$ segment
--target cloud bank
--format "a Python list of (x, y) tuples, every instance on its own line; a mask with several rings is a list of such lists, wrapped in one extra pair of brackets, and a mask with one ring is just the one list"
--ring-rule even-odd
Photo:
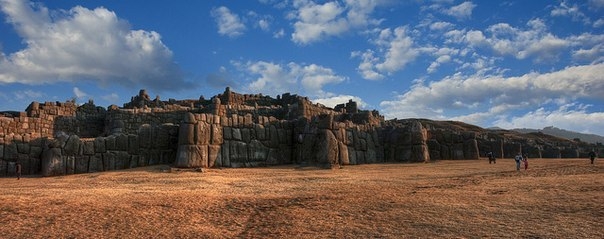
[(172, 52), (162, 43), (160, 34), (153, 31), (133, 30), (126, 20), (121, 19), (113, 12), (101, 7), (93, 10), (78, 6), (66, 11), (52, 12), (40, 4), (30, 4), (26, 1), (10, 0), (0, 0), (0, 8), (6, 15), (6, 21), (14, 27), (27, 47), (11, 54), (2, 53), (0, 60), (0, 83), (19, 83), (33, 85), (62, 82), (93, 81), (105, 86), (116, 84), (129, 87), (146, 87), (157, 90), (178, 90), (190, 87), (190, 83), (186, 82), (180, 69), (174, 62)]
[[(413, 85), (409, 91), (396, 96), (394, 100), (381, 101), (382, 113), (388, 117), (407, 118), (423, 117), (437, 119), (452, 119), (480, 125), (494, 125), (504, 127), (527, 125), (543, 125), (543, 122), (550, 122), (556, 126), (576, 124), (574, 120), (578, 117), (590, 119), (591, 125), (584, 125), (585, 129), (590, 128), (604, 127), (604, 114), (600, 112), (589, 112), (590, 105), (573, 103), (579, 99), (600, 101), (604, 100), (604, 64), (569, 67), (550, 73), (530, 73), (515, 77), (506, 77), (494, 75), (489, 76), (475, 75), (470, 76), (458, 75), (447, 77), (441, 80), (428, 83), (420, 81)], [(464, 114), (459, 112), (474, 112)], [(532, 120), (532, 124), (527, 123)]]

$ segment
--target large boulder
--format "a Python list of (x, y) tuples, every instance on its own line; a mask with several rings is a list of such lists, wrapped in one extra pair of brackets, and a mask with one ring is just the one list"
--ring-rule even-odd
[(90, 156), (76, 156), (75, 159), (75, 169), (74, 173), (79, 174), (88, 172), (89, 163), (90, 159)]
[(221, 146), (219, 145), (209, 145), (208, 148), (208, 167), (220, 167), (222, 166), (221, 151)]
[(105, 153), (106, 151), (105, 138), (103, 137), (96, 137), (93, 144), (94, 146), (94, 152), (97, 153)]
[(82, 147), (82, 151), (83, 155), (93, 155), (95, 153), (94, 142), (92, 141), (84, 141)]
[(214, 145), (219, 145), (223, 143), (223, 135), (222, 128), (220, 125), (216, 124), (212, 124), (211, 127), (211, 141), (210, 143)]
[(63, 149), (65, 151), (63, 151), (66, 156), (71, 156), (80, 155), (80, 148), (82, 144), (82, 143), (77, 135), (71, 135), (67, 140)]
[(464, 155), (465, 159), (479, 159), (480, 154), (479, 156), (478, 144), (476, 139), (469, 139), (464, 142)]
[(331, 130), (323, 129), (318, 132), (317, 136), (316, 149), (316, 157), (317, 163), (322, 164), (330, 165), (335, 165), (339, 163), (339, 145), (337, 140), (335, 136)]
[(212, 130), (211, 129), (211, 125), (203, 121), (199, 121), (196, 126), (195, 129), (195, 144), (200, 145), (206, 145), (210, 144), (211, 134)]
[(46, 147), (42, 154), (41, 162), (42, 176), (54, 176), (63, 175), (66, 173), (65, 168), (65, 164), (64, 159), (62, 155), (61, 148), (57, 147)]
[(339, 154), (339, 163), (342, 165), (346, 165), (350, 164), (350, 161), (348, 151), (348, 147), (343, 142), (339, 142), (338, 144)]
[(180, 125), (180, 126), (178, 142), (178, 145), (193, 145), (196, 143), (195, 138), (195, 125), (190, 123), (184, 123)]
[(178, 148), (177, 157), (174, 163), (175, 167), (185, 168), (208, 167), (208, 145), (179, 145)]

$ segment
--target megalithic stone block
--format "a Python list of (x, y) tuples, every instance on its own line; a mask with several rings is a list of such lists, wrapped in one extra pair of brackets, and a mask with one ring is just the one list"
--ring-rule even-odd
[(223, 143), (223, 135), (222, 128), (220, 125), (216, 124), (212, 124), (211, 127), (211, 144), (214, 145), (219, 145)]
[(44, 150), (41, 161), (42, 173), (43, 176), (56, 176), (65, 174), (65, 161), (62, 155), (61, 148), (49, 148)]
[(210, 168), (214, 167), (218, 167), (222, 166), (221, 153), (221, 146), (219, 145), (209, 145), (208, 148), (208, 167)]
[(92, 141), (85, 141), (82, 146), (83, 150), (83, 154), (89, 156), (94, 154), (95, 153), (94, 142)]
[(80, 139), (77, 135), (71, 135), (67, 140), (64, 147), (64, 154), (68, 156), (73, 156), (78, 155), (80, 148), (80, 147), (82, 143)]
[(348, 147), (343, 142), (339, 142), (338, 144), (339, 150), (339, 163), (343, 165), (349, 165), (350, 163), (350, 161), (348, 151)]
[(89, 165), (88, 169), (88, 173), (100, 172), (104, 171), (103, 162), (103, 158), (102, 153), (97, 153), (91, 156), (90, 157)]
[(178, 145), (177, 157), (174, 164), (176, 167), (185, 168), (204, 167), (208, 167), (208, 149), (207, 145), (202, 146), (196, 145)]
[(104, 137), (96, 137), (94, 141), (94, 152), (97, 153), (104, 153), (106, 152), (105, 139)]
[(8, 162), (4, 160), (0, 159), (0, 176), (7, 176), (7, 174)]
[(83, 156), (76, 156), (75, 159), (75, 169), (74, 173), (76, 174), (87, 173), (88, 171), (89, 166), (90, 156), (85, 155)]
[(203, 121), (199, 121), (196, 125), (195, 130), (195, 143), (193, 144), (200, 145), (206, 145), (210, 144), (211, 132), (211, 125)]
[(179, 136), (178, 145), (193, 145), (196, 143), (195, 140), (195, 124), (184, 123), (180, 125)]

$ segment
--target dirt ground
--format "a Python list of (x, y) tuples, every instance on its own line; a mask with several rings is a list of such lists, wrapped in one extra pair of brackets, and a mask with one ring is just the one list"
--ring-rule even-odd
[(290, 166), (240, 169), (209, 169), (204, 172), (171, 169), (164, 165), (120, 171), (53, 177), (0, 178), (0, 238), (604, 238), (604, 162), (598, 161), (591, 166), (588, 159), (531, 159), (529, 169), (517, 172), (512, 159), (499, 159), (496, 164), (489, 164), (487, 160), (442, 161), (424, 164), (382, 164), (347, 166), (340, 169), (322, 169), (311, 167)]

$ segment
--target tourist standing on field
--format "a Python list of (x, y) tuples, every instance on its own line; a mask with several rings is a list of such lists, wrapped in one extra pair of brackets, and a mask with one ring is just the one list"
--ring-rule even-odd
[(491, 164), (492, 161), (495, 165), (496, 163), (496, 159), (493, 153), (494, 152), (489, 152), (487, 155), (489, 160), (489, 164)]
[(521, 153), (518, 153), (515, 157), (514, 159), (516, 164), (516, 170), (519, 171), (520, 169), (520, 164), (522, 160), (523, 162), (523, 157)]
[(525, 154), (523, 157), (524, 167), (526, 171), (528, 168), (528, 156)]
[(15, 170), (16, 174), (18, 180), (20, 180), (22, 170), (22, 166), (20, 162), (17, 162), (15, 166)]
[(594, 150), (593, 150), (589, 152), (589, 156), (590, 158), (591, 164), (595, 164), (594, 163), (596, 156), (596, 154)]

